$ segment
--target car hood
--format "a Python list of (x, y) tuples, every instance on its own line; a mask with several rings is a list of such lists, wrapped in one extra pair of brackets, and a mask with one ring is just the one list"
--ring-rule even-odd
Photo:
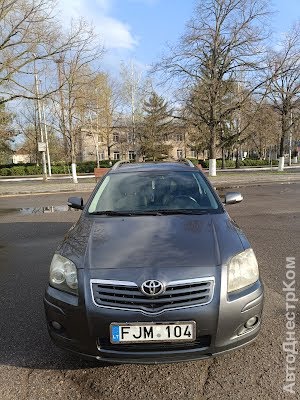
[(75, 227), (68, 234), (59, 252), (73, 261), (79, 268), (100, 269), (141, 268), (206, 267), (219, 265), (227, 262), (229, 258), (249, 247), (246, 240), (241, 240), (238, 228), (229, 217), (227, 213), (221, 214), (191, 215), (111, 217), (81, 218)]

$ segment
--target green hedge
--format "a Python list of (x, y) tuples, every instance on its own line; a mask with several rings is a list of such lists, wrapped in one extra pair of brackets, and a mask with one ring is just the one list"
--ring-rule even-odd
[[(0, 166), (0, 176), (13, 176), (36, 175), (42, 175), (42, 166), (37, 166), (34, 164), (19, 164), (17, 165), (6, 165)], [(83, 162), (77, 164), (77, 173), (93, 173), (94, 169), (96, 166), (96, 162), (88, 161), (90, 162)], [(71, 165), (61, 164), (53, 165), (51, 166), (52, 174), (71, 174)], [(262, 166), (269, 165), (268, 160), (259, 160), (245, 159), (244, 161), (240, 161), (240, 166)], [(194, 159), (189, 159), (195, 164), (201, 164), (203, 168), (209, 168), (209, 160), (206, 161)], [(226, 168), (235, 168), (235, 161), (231, 160), (226, 160)], [(106, 168), (110, 168), (109, 160), (104, 160), (100, 162), (100, 167)], [(221, 168), (222, 164), (222, 160), (218, 159), (217, 162), (217, 167)], [(272, 164), (277, 165), (279, 161), (273, 160)], [(112, 165), (117, 161), (111, 161)]]
[(26, 166), (26, 174), (29, 175), (37, 175), (42, 174), (42, 168), (41, 166), (33, 165), (28, 165), (30, 166)]
[(70, 174), (71, 172), (71, 166), (67, 165), (52, 165), (51, 168), (52, 173), (55, 174)]
[[(270, 165), (269, 160), (258, 160), (244, 159), (243, 161), (243, 165), (246, 166), (268, 166)], [(278, 165), (278, 160), (272, 160), (272, 165)]]
[[(38, 166), (34, 164), (19, 164), (17, 165), (4, 165), (0, 166), (0, 176), (14, 176), (21, 175), (19, 176), (30, 175), (42, 175), (42, 166)], [(96, 166), (96, 162), (90, 161), (77, 164), (77, 173), (93, 173)], [(71, 174), (71, 165), (65, 164), (58, 164), (56, 165), (52, 165), (51, 168), (52, 174)], [(110, 166), (109, 160), (104, 160), (100, 162), (100, 167), (109, 168)], [(111, 161), (112, 166), (116, 161)]]
[(15, 166), (11, 168), (11, 175), (16, 176), (22, 175), (26, 175), (26, 167), (21, 165), (19, 166)]
[(5, 176), (10, 176), (11, 174), (11, 168), (3, 167), (5, 168), (1, 168), (0, 171), (0, 175)]
[(90, 162), (88, 163), (83, 163), (77, 164), (77, 172), (80, 173), (89, 173), (93, 172), (95, 167), (96, 167), (96, 163), (94, 162)]
[(14, 165), (16, 166), (6, 167), (0, 167), (0, 175), (3, 176), (17, 176), (34, 175), (38, 175), (42, 174), (42, 167), (34, 165)]
[[(250, 159), (244, 159), (243, 161), (241, 160), (240, 159), (239, 164), (242, 168), (242, 166), (248, 167), (253, 166), (259, 167), (257, 166), (269, 166), (270, 164), (268, 160), (260, 160), (254, 159), (256, 160)], [(225, 168), (235, 168), (235, 166), (236, 162), (232, 160), (226, 160), (225, 163)], [(208, 160), (204, 161), (203, 160), (199, 160), (199, 165), (200, 163), (203, 168), (209, 168), (209, 162)], [(217, 168), (221, 168), (222, 166), (222, 160), (218, 159), (216, 161)], [(273, 160), (271, 165), (278, 165), (278, 160)]]

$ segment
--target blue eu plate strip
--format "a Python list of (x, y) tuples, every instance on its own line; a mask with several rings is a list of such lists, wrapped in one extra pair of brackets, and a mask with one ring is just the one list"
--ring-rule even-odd
[(120, 340), (120, 336), (119, 331), (120, 333), (120, 327), (115, 325), (113, 326), (112, 327), (112, 341), (115, 342), (119, 342)]

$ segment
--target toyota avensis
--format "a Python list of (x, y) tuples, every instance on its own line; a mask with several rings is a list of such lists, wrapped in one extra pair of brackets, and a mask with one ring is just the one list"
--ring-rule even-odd
[[(200, 359), (220, 354), (252, 342), (260, 330), (263, 301), (263, 288), (255, 255), (244, 234), (229, 216), (218, 196), (202, 172), (187, 161), (177, 162), (129, 164), (118, 162), (96, 186), (86, 205), (81, 198), (69, 198), (69, 206), (83, 210), (78, 221), (69, 231), (55, 253), (50, 266), (50, 277), (44, 300), (49, 333), (56, 345), (84, 356), (111, 362), (142, 363), (173, 362)], [(231, 192), (225, 195), (224, 205), (241, 201), (241, 193)]]

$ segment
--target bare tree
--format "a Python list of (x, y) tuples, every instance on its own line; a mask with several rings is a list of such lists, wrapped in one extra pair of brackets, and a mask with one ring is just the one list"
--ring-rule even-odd
[(129, 128), (131, 132), (132, 142), (136, 158), (137, 160), (139, 157), (139, 147), (136, 139), (138, 134), (137, 127), (140, 123), (142, 119), (142, 112), (143, 104), (148, 94), (150, 94), (151, 89), (151, 82), (145, 78), (142, 72), (138, 66), (132, 61), (127, 65), (123, 63), (121, 66), (121, 84), (122, 88), (121, 93), (122, 98), (125, 105), (125, 110), (129, 111), (130, 117), (130, 126)]
[[(56, 0), (2, 0), (0, 6), (0, 22), (1, 26), (0, 35), (0, 85), (3, 96), (0, 100), (0, 104), (18, 98), (36, 98), (35, 92), (31, 90), (33, 77), (34, 63), (41, 69), (47, 67), (49, 70), (51, 62), (54, 68), (54, 59), (60, 54), (65, 51), (70, 50), (73, 46), (82, 44), (83, 39), (81, 33), (84, 28), (85, 23), (81, 21), (74, 23), (68, 33), (60, 24), (55, 16), (56, 4)], [(50, 91), (58, 90), (50, 85), (47, 89)]]
[(92, 28), (87, 26), (81, 33), (81, 39), (79, 43), (70, 50), (63, 53), (63, 57), (60, 57), (60, 68), (63, 85), (59, 93), (54, 96), (54, 108), (57, 121), (57, 128), (67, 140), (70, 162), (71, 160), (73, 182), (77, 183), (76, 165), (77, 161), (79, 139), (82, 132), (82, 128), (88, 123), (91, 109), (90, 88), (93, 86), (97, 72), (94, 68), (94, 64), (100, 60), (104, 49), (97, 44), (97, 39)]
[[(200, 0), (195, 10), (194, 16), (187, 25), (187, 30), (177, 46), (171, 49), (171, 55), (166, 57), (156, 66), (155, 71), (165, 71), (168, 76), (180, 79), (184, 87), (198, 92), (198, 107), (197, 111), (199, 122), (207, 124), (210, 134), (210, 175), (216, 175), (216, 153), (219, 127), (233, 112), (240, 109), (245, 100), (255, 92), (264, 83), (256, 80), (254, 76), (261, 66), (262, 57), (264, 53), (263, 43), (267, 36), (265, 29), (268, 12), (268, 2), (264, 0)], [(224, 102), (224, 97), (228, 96), (232, 89), (231, 81), (240, 82), (246, 90), (229, 103)]]
[(90, 98), (92, 103), (93, 116), (91, 121), (93, 129), (97, 136), (97, 143), (100, 138), (103, 143), (104, 141), (107, 151), (108, 159), (111, 160), (111, 150), (117, 143), (114, 139), (114, 133), (116, 129), (123, 129), (123, 120), (120, 107), (121, 103), (119, 86), (116, 81), (112, 80), (107, 73), (99, 73), (95, 78), (92, 91), (90, 94)]
[[(21, 144), (23, 149), (29, 154), (32, 161), (39, 165), (41, 162), (41, 155), (38, 149), (38, 143), (40, 140), (40, 128), (36, 107), (33, 107), (33, 102), (30, 100), (24, 100), (19, 103), (19, 110), (14, 121), (14, 126), (19, 136), (18, 139), (18, 143)], [(46, 104), (46, 111), (48, 135), (49, 152), (51, 155), (51, 161), (56, 163), (66, 158), (66, 153), (64, 150), (62, 137), (56, 129), (55, 131), (55, 124), (50, 113), (48, 104)], [(45, 129), (43, 125), (41, 129)]]
[(281, 130), (279, 150), (279, 165), (278, 167), (281, 172), (284, 168), (284, 156), (286, 147), (288, 147), (291, 153), (291, 144), (286, 146), (286, 141), (290, 135), (289, 141), (291, 142), (292, 129), (299, 121), (300, 116), (298, 111), (300, 102), (300, 22), (297, 22), (285, 36), (278, 51), (273, 52), (269, 60), (269, 76), (272, 77), (270, 86), (269, 97), (275, 109), (279, 114), (281, 121)]
[(5, 104), (1, 103), (0, 106), (0, 162), (9, 164), (10, 160), (10, 156), (12, 152), (10, 144), (15, 134), (12, 128), (12, 124), (14, 115), (6, 109)]
[(278, 139), (280, 136), (280, 119), (278, 114), (271, 105), (265, 101), (261, 106), (259, 110), (256, 114), (254, 118), (250, 113), (247, 119), (250, 119), (250, 123), (247, 132), (247, 136), (246, 145), (250, 148), (256, 151), (256, 153), (259, 159), (266, 159), (269, 155), (271, 150), (275, 150), (278, 144)]

